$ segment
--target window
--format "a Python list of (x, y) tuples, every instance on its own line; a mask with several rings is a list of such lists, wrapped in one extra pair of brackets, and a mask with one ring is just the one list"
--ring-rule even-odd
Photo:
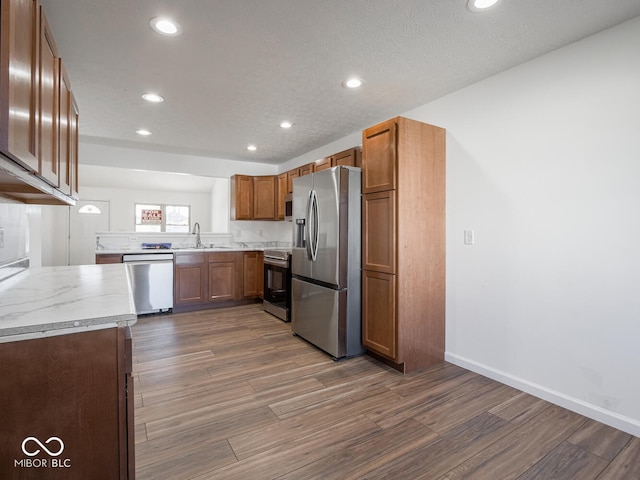
[(184, 232), (188, 233), (190, 228), (190, 206), (178, 205), (150, 204), (135, 204), (135, 232)]

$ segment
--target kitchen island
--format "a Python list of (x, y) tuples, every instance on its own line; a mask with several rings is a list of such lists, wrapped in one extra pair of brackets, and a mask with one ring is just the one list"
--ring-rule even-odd
[(0, 282), (0, 408), (3, 413), (3, 424), (0, 436), (0, 478), (33, 479), (134, 479), (132, 350), (129, 326), (136, 321), (125, 265), (85, 265), (83, 266), (30, 268)]

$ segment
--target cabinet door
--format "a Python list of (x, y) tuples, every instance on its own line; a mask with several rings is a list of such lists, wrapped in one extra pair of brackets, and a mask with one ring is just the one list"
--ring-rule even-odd
[(259, 177), (253, 177), (253, 186), (254, 190), (253, 197), (253, 219), (260, 220), (274, 220), (276, 217), (276, 176), (261, 176)]
[(71, 118), (72, 112), (70, 83), (62, 60), (58, 58), (59, 64), (59, 114), (58, 119), (59, 133), (58, 137), (59, 147), (59, 159), (60, 173), (59, 178), (60, 190), (67, 195), (71, 195), (72, 183), (71, 146)]
[(57, 51), (52, 34), (41, 7), (40, 12), (39, 62), (38, 91), (40, 112), (39, 117), (39, 175), (50, 184), (57, 187), (59, 183), (58, 121), (59, 83), (59, 67)]
[(231, 301), (235, 299), (235, 275), (236, 265), (234, 261), (226, 261), (224, 262), (209, 263), (208, 281), (209, 285), (209, 302)]
[[(38, 171), (37, 137), (38, 117), (39, 113), (37, 87), (35, 80), (39, 66), (34, 60), (37, 50), (37, 44), (39, 33), (39, 4), (32, 0), (17, 0), (0, 2), (2, 24), (1, 33), (2, 37), (0, 59), (0, 129), (0, 150), (21, 163), (34, 172)], [(20, 72), (11, 76), (8, 72)]]
[(318, 172), (332, 167), (332, 161), (331, 157), (327, 157), (317, 161), (313, 164), (313, 170), (314, 172)]
[(259, 280), (262, 275), (262, 271), (259, 271), (259, 265), (258, 252), (245, 252), (243, 259), (243, 296), (246, 298), (250, 297), (251, 298), (259, 296)]
[(396, 257), (397, 253), (396, 238), (396, 193), (394, 190), (362, 195), (362, 257), (363, 269), (386, 273), (396, 273)]
[(396, 188), (397, 149), (396, 145), (397, 128), (395, 120), (391, 120), (364, 130), (363, 135), (363, 139), (362, 156), (363, 180), (362, 193), (370, 193), (394, 189)]
[(287, 191), (288, 177), (287, 173), (283, 173), (278, 176), (277, 185), (277, 220), (284, 220), (285, 212), (285, 196), (287, 195)]
[(78, 145), (79, 139), (79, 111), (73, 94), (71, 91), (70, 98), (69, 136), (69, 166), (70, 170), (69, 179), (71, 187), (71, 196), (77, 200), (79, 197), (79, 149)]
[(396, 361), (398, 349), (397, 341), (398, 335), (396, 313), (396, 275), (368, 271), (363, 271), (362, 298), (362, 342), (364, 347)]
[(309, 174), (313, 173), (313, 163), (310, 163), (299, 168), (299, 176), (309, 175)]
[(208, 291), (207, 292), (208, 265), (205, 260), (205, 255), (200, 253), (193, 254), (176, 254), (175, 259), (174, 280), (175, 288), (174, 303), (176, 306), (206, 303)]
[(257, 267), (257, 272), (256, 272), (258, 284), (258, 294), (259, 298), (264, 299), (264, 252), (258, 252)]
[(298, 177), (300, 175), (299, 170), (300, 169), (295, 169), (288, 172), (287, 173), (287, 193), (292, 193), (293, 191), (293, 179)]
[(230, 200), (231, 204), (230, 209), (230, 220), (251, 220), (253, 217), (253, 177), (242, 175), (235, 175), (230, 178)]
[(331, 157), (332, 161), (332, 166), (344, 166), (361, 167), (361, 148), (353, 148), (336, 154)]

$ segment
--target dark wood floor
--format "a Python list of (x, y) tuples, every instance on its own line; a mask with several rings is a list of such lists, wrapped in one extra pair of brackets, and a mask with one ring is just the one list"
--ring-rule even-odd
[(138, 480), (235, 479), (388, 479), (399, 480), (518, 479), (615, 480), (640, 479), (640, 439), (448, 363), (404, 376), (366, 356), (338, 362), (291, 334), (289, 325), (262, 311), (258, 304), (228, 309), (141, 318), (133, 328), (136, 405), (136, 471)]

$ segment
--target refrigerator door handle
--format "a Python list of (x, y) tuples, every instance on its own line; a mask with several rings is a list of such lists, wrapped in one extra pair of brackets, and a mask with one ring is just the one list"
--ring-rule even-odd
[(312, 195), (314, 191), (312, 189), (309, 193), (306, 210), (306, 216), (304, 224), (307, 258), (312, 261), (312, 251), (311, 242), (312, 244), (310, 233), (310, 223), (312, 213), (311, 208), (312, 210)]
[(319, 229), (318, 202), (316, 190), (311, 190), (307, 205), (307, 219), (305, 227), (307, 235), (307, 253), (308, 259), (315, 262), (317, 257), (319, 242)]

